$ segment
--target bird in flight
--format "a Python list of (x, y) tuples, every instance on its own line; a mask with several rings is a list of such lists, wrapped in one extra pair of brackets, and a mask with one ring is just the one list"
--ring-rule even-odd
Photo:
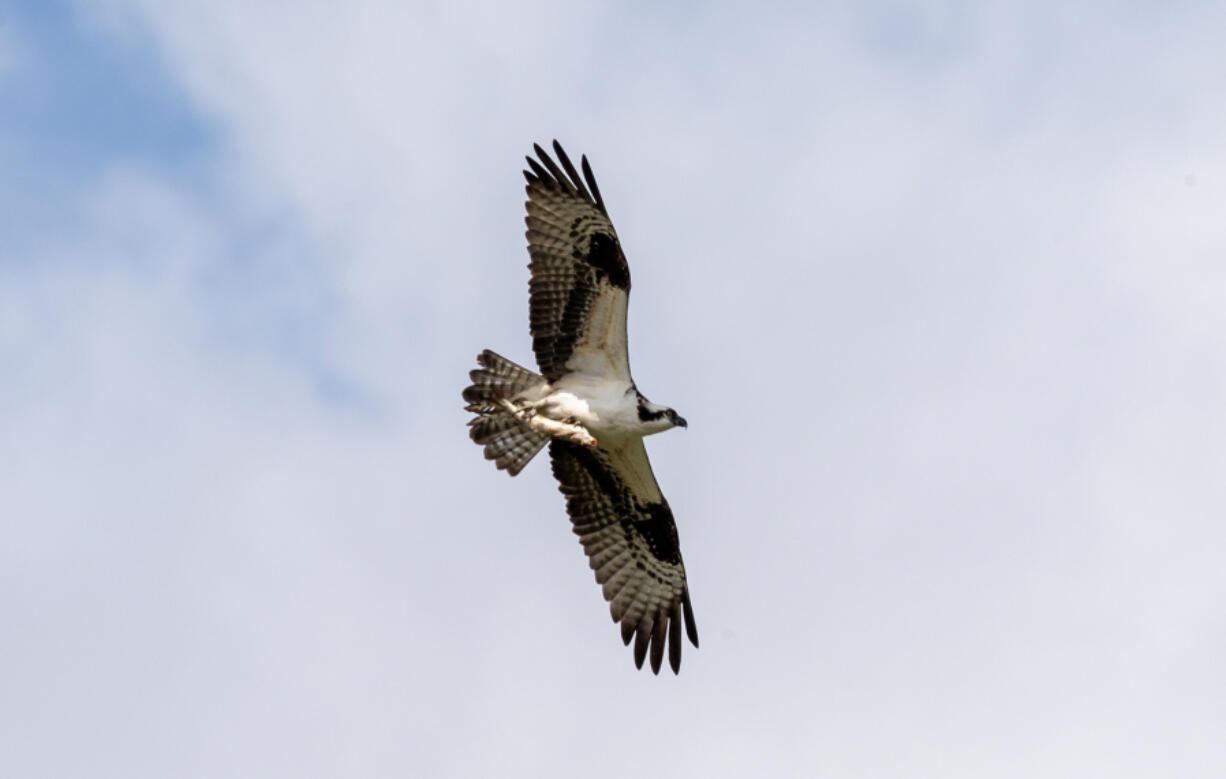
[(582, 178), (556, 139), (556, 163), (540, 145), (533, 144), (537, 159), (528, 156), (526, 217), (530, 275), (530, 328), (539, 374), (485, 349), (462, 396), (475, 416), (469, 423), (472, 440), (484, 448), (484, 456), (513, 477), (546, 445), (573, 525), (627, 646), (633, 639), (635, 665), (640, 668), (649, 654), (652, 671), (658, 675), (666, 648), (673, 673), (680, 671), (683, 627), (692, 645), (699, 644), (674, 518), (651, 469), (642, 437), (687, 424), (673, 409), (650, 401), (636, 388), (628, 363), (626, 318), (630, 279), (627, 262), (586, 157), (581, 157)]

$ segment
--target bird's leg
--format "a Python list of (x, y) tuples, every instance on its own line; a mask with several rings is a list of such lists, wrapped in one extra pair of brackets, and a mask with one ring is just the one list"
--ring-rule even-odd
[(548, 436), (559, 438), (583, 445), (596, 446), (596, 440), (582, 425), (572, 419), (567, 421), (554, 420), (542, 414), (538, 414), (534, 406), (519, 406), (498, 393), (497, 398), (498, 403), (527, 427)]

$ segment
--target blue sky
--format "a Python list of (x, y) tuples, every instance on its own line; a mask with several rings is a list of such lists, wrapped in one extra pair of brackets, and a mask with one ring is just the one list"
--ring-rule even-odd
[(48, 2), (5, 7), (2, 28), (6, 50), (0, 92), (6, 108), (0, 120), (8, 176), (4, 180), (5, 242), (30, 242), (51, 232), (51, 220), (73, 206), (73, 194), (117, 160), (137, 158), (166, 177), (189, 177), (192, 166), (210, 150), (208, 124), (194, 111), (190, 100), (167, 78), (154, 52), (116, 40), (79, 18), (72, 4)]
[[(0, 5), (0, 430), (5, 667), (0, 672), (0, 774), (7, 776), (428, 775), (1219, 776), (1226, 767), (1222, 530), (1226, 457), (1225, 93), (1218, 4), (1012, 3), (725, 4), (417, 3), (300, 3), (107, 1)], [(690, 420), (690, 428), (648, 441), (655, 471), (677, 517), (702, 642), (675, 679), (635, 672), (574, 538), (545, 460), (512, 480), (494, 470), (467, 439), (459, 392), (482, 347), (529, 363), (520, 165), (532, 143), (556, 138), (591, 159), (635, 276), (629, 331), (637, 385)]]

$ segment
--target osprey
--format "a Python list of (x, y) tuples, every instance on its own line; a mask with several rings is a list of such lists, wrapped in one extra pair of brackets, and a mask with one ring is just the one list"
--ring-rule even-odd
[(650, 648), (651, 668), (658, 675), (666, 644), (673, 673), (680, 671), (682, 623), (693, 646), (699, 645), (674, 518), (654, 476), (642, 440), (644, 436), (687, 424), (673, 409), (653, 403), (638, 391), (628, 366), (626, 318), (630, 279), (628, 266), (586, 157), (581, 157), (582, 179), (556, 139), (552, 145), (562, 168), (536, 143), (537, 161), (528, 156), (526, 217), (530, 276), (530, 329), (540, 375), (486, 349), (476, 358), (481, 367), (470, 372), (472, 384), (463, 391), (466, 409), (477, 414), (470, 422), (472, 440), (484, 447), (484, 456), (513, 477), (546, 445), (573, 525), (627, 646), (633, 638), (635, 665), (641, 668)]

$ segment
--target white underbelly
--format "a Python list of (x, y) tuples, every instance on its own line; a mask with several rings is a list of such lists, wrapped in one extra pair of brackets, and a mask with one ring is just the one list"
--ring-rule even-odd
[(581, 375), (572, 374), (561, 380), (549, 397), (543, 410), (551, 417), (558, 419), (573, 417), (596, 436), (630, 432), (637, 423), (637, 397), (628, 383), (584, 379)]

